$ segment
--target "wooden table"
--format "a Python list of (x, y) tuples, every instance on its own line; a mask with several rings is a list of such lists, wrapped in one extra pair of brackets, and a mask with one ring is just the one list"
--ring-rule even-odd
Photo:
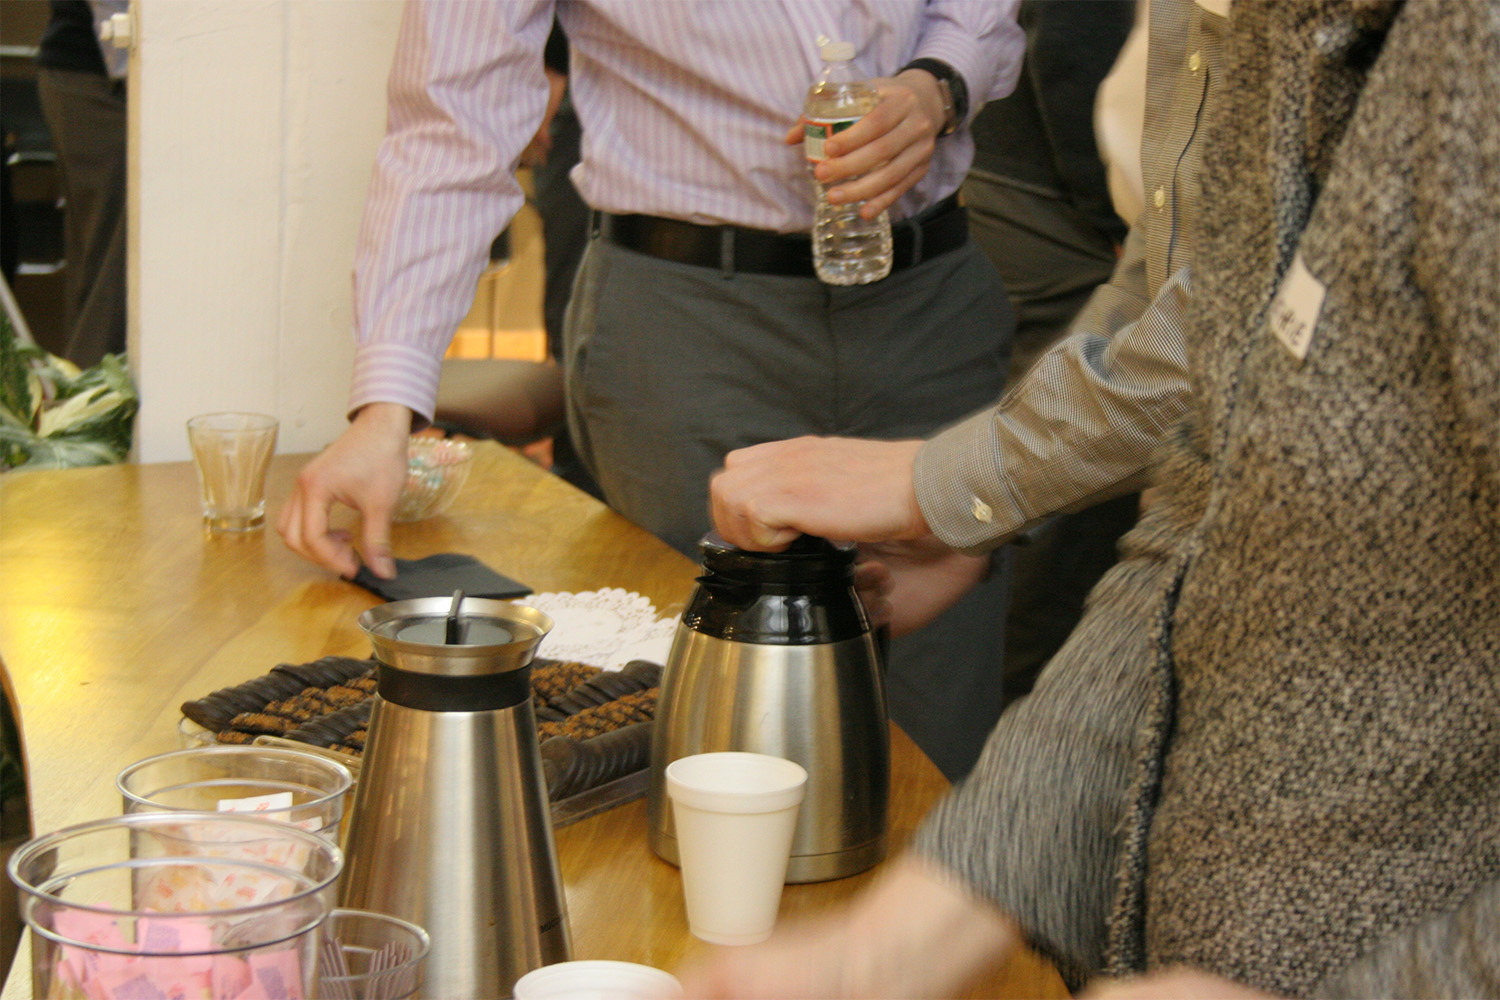
[[(272, 527), (240, 536), (205, 534), (198, 516), (196, 481), (189, 462), (0, 475), (0, 660), (8, 672), (26, 744), (33, 823), (37, 833), (120, 812), (112, 778), (125, 763), (176, 748), (180, 703), (264, 673), (279, 662), (301, 663), (327, 655), (370, 655), (356, 617), (381, 599), (300, 559), (284, 546)], [(677, 614), (692, 591), (696, 565), (586, 495), (502, 447), (481, 444), (468, 484), (446, 515), (394, 528), (395, 554), (411, 559), (446, 550), (471, 554), (542, 593), (618, 587), (645, 595), (664, 617)], [(630, 960), (670, 969), (705, 947), (687, 933), (676, 869), (656, 858), (646, 845), (645, 802), (638, 800), (558, 830), (557, 839), (577, 957)], [(892, 844), (902, 844), (947, 783), (902, 732), (893, 728)], [(1067, 996), (1052, 970), (1028, 954), (1013, 960), (975, 994), (996, 997)], [(821, 911), (847, 898), (873, 875), (868, 873), (836, 881), (786, 888), (783, 916)], [(285, 499), (306, 456), (278, 456), (267, 484), (272, 511)], [(24, 949), (4, 997), (27, 996)]]

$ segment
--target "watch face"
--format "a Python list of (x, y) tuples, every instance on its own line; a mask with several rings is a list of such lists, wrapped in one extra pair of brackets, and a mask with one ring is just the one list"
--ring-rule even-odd
[(951, 87), (948, 80), (940, 77), (937, 81), (942, 99), (945, 118), (944, 123), (940, 131), (939, 135), (948, 135), (955, 131), (959, 123), (956, 116)]

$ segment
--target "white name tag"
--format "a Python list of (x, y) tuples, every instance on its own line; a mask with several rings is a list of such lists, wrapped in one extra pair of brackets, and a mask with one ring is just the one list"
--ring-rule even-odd
[(1271, 331), (1289, 352), (1300, 362), (1305, 360), (1314, 333), (1327, 288), (1313, 276), (1305, 265), (1299, 250), (1283, 279), (1271, 307), (1269, 322)]

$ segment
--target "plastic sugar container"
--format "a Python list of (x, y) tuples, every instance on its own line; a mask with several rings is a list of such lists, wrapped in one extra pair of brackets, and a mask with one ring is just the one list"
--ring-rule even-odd
[(20, 891), (22, 915), (32, 933), (32, 996), (53, 999), (154, 996), (211, 1000), (304, 1000), (311, 997), (316, 975), (318, 931), (332, 909), (334, 887), (344, 861), (338, 847), (319, 835), (271, 820), (238, 813), (138, 813), (74, 826), (30, 840), (12, 854), (7, 871)]

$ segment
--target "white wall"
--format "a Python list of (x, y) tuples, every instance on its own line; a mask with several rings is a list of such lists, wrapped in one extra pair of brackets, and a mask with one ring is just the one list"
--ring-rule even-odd
[(282, 419), (279, 452), (315, 452), (342, 430), (352, 355), (351, 271), (357, 229), (375, 151), (385, 123), (384, 87), (401, 7), (397, 0), (134, 0), (136, 43), (130, 78), (131, 217), (129, 353), (143, 403), (137, 422), (136, 457), (145, 462), (188, 458), (184, 421), (195, 413), (228, 409), (268, 412)]

